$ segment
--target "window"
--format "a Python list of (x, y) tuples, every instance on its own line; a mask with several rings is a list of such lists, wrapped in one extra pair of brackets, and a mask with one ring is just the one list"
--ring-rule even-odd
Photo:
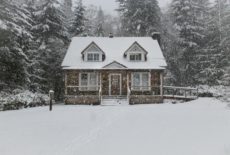
[(150, 84), (150, 74), (148, 73), (133, 73), (132, 76), (132, 90), (140, 91), (144, 91), (142, 90), (146, 91), (151, 89)]
[(88, 53), (87, 56), (87, 61), (99, 61), (100, 54), (98, 53)]
[(80, 91), (94, 91), (98, 90), (98, 74), (96, 73), (81, 73), (80, 76)]
[(142, 54), (140, 53), (136, 53), (134, 54), (130, 54), (130, 61), (141, 61), (142, 59)]

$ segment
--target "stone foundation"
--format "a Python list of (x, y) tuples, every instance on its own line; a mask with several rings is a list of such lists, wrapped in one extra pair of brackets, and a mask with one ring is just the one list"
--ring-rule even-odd
[(130, 99), (129, 104), (133, 105), (134, 104), (150, 104), (157, 103), (155, 104), (163, 103), (163, 97), (159, 96), (145, 95), (133, 95), (129, 97), (131, 98)]
[(80, 96), (66, 97), (65, 102), (66, 105), (100, 105), (100, 103), (99, 96), (95, 95), (90, 95), (92, 96)]

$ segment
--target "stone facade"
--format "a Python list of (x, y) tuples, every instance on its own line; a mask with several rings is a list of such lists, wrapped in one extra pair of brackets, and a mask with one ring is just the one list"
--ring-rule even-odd
[(92, 91), (80, 91), (79, 86), (79, 79), (80, 73), (87, 72), (93, 72), (98, 73), (98, 85), (100, 86), (101, 84), (102, 91), (101, 95), (104, 96), (111, 96), (110, 75), (114, 74), (119, 75), (120, 75), (121, 79), (121, 94), (118, 96), (127, 96), (128, 94), (128, 87), (131, 88), (132, 81), (131, 78), (132, 72), (150, 72), (151, 76), (151, 89), (146, 91), (131, 91), (129, 103), (132, 104), (156, 103), (162, 103), (161, 90), (160, 91), (161, 79), (161, 74), (164, 72), (161, 70), (134, 70), (136, 71), (130, 70), (100, 70), (96, 71), (90, 70), (65, 70), (65, 92), (66, 98), (65, 103), (68, 104), (100, 104), (100, 96), (99, 91), (100, 87), (98, 87), (99, 88)]

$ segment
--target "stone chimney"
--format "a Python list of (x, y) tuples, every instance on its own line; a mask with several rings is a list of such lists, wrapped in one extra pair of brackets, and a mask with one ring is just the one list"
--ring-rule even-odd
[(161, 47), (161, 36), (160, 32), (154, 32), (152, 33), (152, 37), (155, 41), (156, 39)]

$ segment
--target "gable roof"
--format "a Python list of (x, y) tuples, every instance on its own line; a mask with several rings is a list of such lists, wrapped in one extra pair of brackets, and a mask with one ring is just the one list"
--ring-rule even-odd
[[(115, 61), (120, 64), (127, 67), (126, 69), (164, 69), (167, 65), (161, 49), (157, 41), (152, 39), (151, 37), (116, 37), (112, 38), (104, 37), (73, 37), (72, 40), (62, 64), (63, 69), (103, 69), (107, 65)], [(87, 62), (82, 59), (82, 53), (92, 42), (96, 44), (106, 55), (106, 59), (102, 62)], [(139, 62), (132, 62), (125, 58), (124, 54), (136, 41), (147, 53), (148, 51), (147, 61)]]
[(93, 41), (80, 53), (82, 54), (90, 48), (94, 47), (97, 48), (97, 49), (105, 54), (105, 52)]
[(127, 67), (115, 61), (112, 62), (102, 68), (106, 69), (116, 69), (127, 68)]
[(146, 53), (147, 54), (148, 53), (139, 43), (135, 41), (124, 53), (126, 55), (130, 50), (136, 46)]

